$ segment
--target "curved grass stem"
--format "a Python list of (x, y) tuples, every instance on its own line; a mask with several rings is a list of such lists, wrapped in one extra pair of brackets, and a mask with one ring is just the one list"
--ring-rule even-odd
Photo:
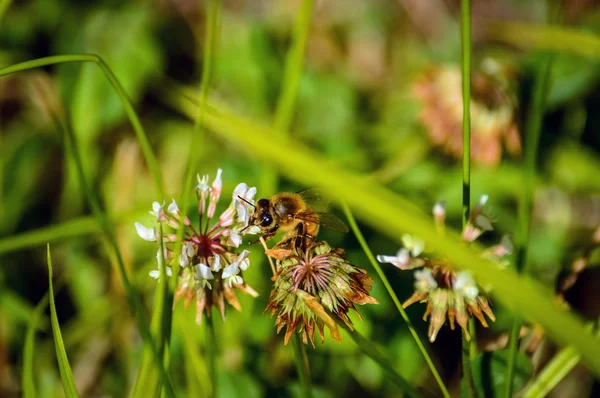
[(444, 397), (450, 397), (449, 392), (442, 379), (429, 354), (412, 323), (391, 286), (388, 280), (365, 240), (350, 209), (346, 203), (342, 203), (344, 213), (352, 230), (360, 244), (365, 254), (382, 281), (388, 293), (392, 299), (415, 341), (434, 377)]

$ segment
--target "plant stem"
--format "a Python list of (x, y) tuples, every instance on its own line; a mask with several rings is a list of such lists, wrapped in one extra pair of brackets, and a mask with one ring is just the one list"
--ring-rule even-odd
[[(471, 96), (470, 92), (471, 86), (471, 9), (470, 0), (461, 0), (461, 26), (462, 70), (463, 129), (463, 173), (462, 212), (463, 230), (466, 226), (469, 218), (470, 208), (470, 145), (471, 135), (470, 102)], [(474, 392), (472, 380), (471, 359), (476, 356), (476, 337), (474, 334), (470, 344), (463, 333), (462, 344), (462, 358), (463, 376), (461, 382), (461, 389), (465, 392), (468, 397), (474, 397)], [(475, 331), (474, 319), (469, 319), (469, 330)]]
[[(536, 167), (539, 142), (548, 89), (551, 66), (551, 55), (546, 54), (536, 75), (530, 106), (530, 115), (527, 121), (525, 135), (522, 196), (519, 201), (518, 210), (519, 223), (518, 228), (518, 238), (516, 244), (515, 264), (518, 273), (524, 273), (527, 269), (528, 242), (530, 237), (531, 217), (536, 179)], [(509, 359), (507, 368), (505, 397), (512, 397), (512, 391), (518, 345), (518, 339), (522, 321), (520, 316), (515, 316), (509, 338)]]
[(300, 336), (297, 332), (294, 337), (294, 345), (295, 359), (296, 369), (299, 376), (301, 386), (302, 396), (304, 398), (308, 398), (312, 397), (311, 388), (311, 380), (309, 363), (306, 351), (306, 348), (302, 341)]
[(383, 272), (380, 266), (369, 247), (348, 205), (344, 202), (342, 206), (345, 215), (352, 230), (360, 244), (365, 254), (382, 281), (388, 293), (392, 299), (423, 356), (435, 379), (444, 397), (451, 397), (425, 346), (405, 311), (387, 278)]
[(212, 393), (211, 398), (218, 398), (218, 384), (217, 361), (217, 353), (218, 351), (216, 334), (214, 325), (213, 316), (206, 316), (206, 326), (205, 330), (206, 334), (206, 354), (208, 358), (208, 367), (209, 373), (212, 389)]

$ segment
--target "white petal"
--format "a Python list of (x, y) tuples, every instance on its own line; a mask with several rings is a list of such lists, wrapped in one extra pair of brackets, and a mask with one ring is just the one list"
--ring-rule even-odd
[(149, 276), (155, 279), (159, 279), (157, 278), (161, 275), (160, 274), (159, 270), (153, 270), (149, 272)]
[(232, 230), (231, 230), (229, 235), (228, 244), (235, 247), (240, 247), (238, 246), (242, 243), (242, 239), (240, 235), (236, 232)]
[(404, 247), (410, 250), (412, 249), (413, 243), (413, 238), (411, 235), (407, 234), (406, 234), (402, 236), (401, 240), (403, 244)]
[(238, 196), (244, 197), (248, 188), (247, 184), (246, 184), (242, 182), (237, 185), (234, 189), (232, 196), (233, 201), (236, 203), (238, 202)]
[(247, 258), (246, 258), (239, 262), (239, 266), (242, 271), (244, 271), (248, 268), (250, 264), (250, 260)]
[(437, 289), (438, 285), (434, 278), (430, 269), (423, 269), (421, 270), (416, 270), (414, 275), (417, 282), (425, 283), (428, 287), (432, 289)]
[(222, 181), (221, 177), (222, 173), (222, 169), (219, 168), (217, 171), (217, 174), (212, 184), (212, 189), (220, 192), (220, 191), (222, 187)]
[(478, 203), (479, 206), (482, 207), (486, 204), (489, 198), (489, 195), (485, 194), (481, 196)]
[(153, 242), (157, 241), (156, 234), (156, 230), (153, 228), (148, 228), (137, 222), (134, 225), (139, 236), (143, 239), (147, 241)]
[(179, 257), (179, 263), (181, 267), (187, 267), (189, 264), (189, 259), (187, 254), (185, 248), (183, 249)]
[(434, 216), (439, 217), (441, 217), (445, 216), (445, 204), (442, 200), (441, 202), (436, 203), (433, 208), (433, 212)]
[(456, 279), (454, 283), (454, 290), (461, 293), (470, 298), (476, 298), (478, 294), (478, 289), (475, 281), (470, 272), (466, 271), (461, 271), (457, 273)]
[(200, 191), (204, 193), (209, 191), (210, 190), (210, 186), (208, 184), (209, 177), (208, 174), (205, 175), (201, 178), (198, 173), (197, 177), (198, 181), (198, 184), (195, 189)]
[(250, 187), (246, 192), (244, 198), (245, 196), (245, 199), (251, 202), (253, 202), (254, 197), (257, 191), (257, 188), (255, 187)]
[(217, 255), (213, 257), (213, 259), (211, 267), (212, 271), (217, 272), (221, 270), (221, 266), (220, 261), (221, 263), (220, 257), (221, 256)]
[(174, 199), (172, 199), (172, 202), (168, 207), (167, 211), (170, 213), (174, 214), (178, 214), (179, 213), (179, 209), (177, 204), (176, 203)]
[(228, 278), (235, 275), (239, 273), (239, 267), (237, 262), (235, 262), (230, 265), (224, 268), (222, 274), (222, 278)]
[(413, 247), (411, 251), (412, 255), (415, 257), (419, 256), (423, 251), (425, 246), (425, 243), (421, 239), (415, 238), (413, 240)]
[(209, 267), (204, 264), (200, 263), (195, 266), (195, 273), (194, 277), (196, 280), (207, 279), (214, 279), (214, 277), (211, 271), (210, 267)]

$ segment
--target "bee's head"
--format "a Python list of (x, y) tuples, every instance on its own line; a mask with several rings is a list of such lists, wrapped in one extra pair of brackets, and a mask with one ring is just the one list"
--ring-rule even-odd
[(270, 209), (270, 204), (269, 200), (265, 199), (261, 199), (256, 202), (256, 208), (254, 212), (249, 221), (249, 225), (257, 225), (263, 228), (268, 228), (272, 225), (274, 221)]

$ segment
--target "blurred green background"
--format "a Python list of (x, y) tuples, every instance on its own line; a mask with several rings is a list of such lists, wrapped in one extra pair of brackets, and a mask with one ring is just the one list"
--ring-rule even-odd
[[(129, 311), (117, 270), (78, 184), (72, 160), (66, 157), (57, 115), (69, 121), (77, 137), (89, 181), (118, 225), (117, 236), (132, 280), (150, 313), (156, 282), (147, 273), (155, 267), (155, 247), (137, 238), (133, 222), (150, 223), (149, 209), (157, 194), (120, 100), (96, 64), (66, 64), (0, 77), (0, 397), (20, 396), (25, 332), (34, 307), (48, 290), (44, 240), (20, 248), (13, 239), (46, 230), (52, 237), (53, 258), (58, 314), (78, 389), (82, 396), (125, 396), (134, 382), (143, 345)], [(449, 225), (461, 227), (461, 126), (459, 1), (452, 0), (317, 0), (306, 46), (306, 58), (290, 133), (297, 140), (344, 167), (376, 178), (428, 212), (439, 199), (447, 202)], [(96, 53), (106, 61), (131, 97), (163, 171), (169, 198), (181, 195), (193, 124), (168, 93), (199, 89), (206, 20), (204, 2), (192, 0), (119, 1), (19, 0), (0, 3), (9, 6), (0, 20), (0, 66), (45, 56), (72, 53)], [(600, 81), (600, 59), (564, 53), (554, 56), (539, 154), (539, 184), (535, 198), (528, 274), (557, 293), (575, 258), (591, 249), (594, 230), (600, 226)], [(490, 245), (515, 232), (517, 199), (521, 191), (522, 138), (534, 76), (542, 58), (538, 51), (525, 51), (488, 28), (494, 21), (513, 21), (533, 24), (545, 22), (547, 10), (545, 1), (485, 0), (473, 1), (473, 138), (472, 201), (487, 193), (495, 230), (481, 239)], [(300, 1), (224, 0), (210, 96), (249, 119), (271, 124), (282, 83), (284, 63)], [(225, 324), (218, 321), (220, 396), (299, 396), (292, 350), (275, 331), (273, 318), (264, 313), (271, 285), (270, 270), (260, 249), (255, 247), (245, 278), (261, 295), (256, 299), (240, 294), (243, 313), (229, 307)], [(344, 247), (351, 262), (367, 270), (375, 280), (372, 294), (381, 305), (358, 308), (365, 321), (354, 318), (357, 329), (377, 344), (406, 379), (435, 393), (434, 381), (406, 327), (354, 237), (323, 231), (321, 236), (335, 246)], [(401, 394), (372, 360), (364, 356), (346, 334), (341, 344), (329, 339), (308, 350), (316, 396), (397, 396)], [(242, 181), (258, 188), (258, 198), (274, 194), (260, 188), (269, 169), (247, 152), (207, 132), (199, 151), (201, 174), (224, 170), (224, 198)], [(201, 354), (194, 363), (190, 351), (202, 352), (204, 333), (194, 322), (194, 309), (185, 310), (180, 302), (175, 309), (171, 355), (172, 376), (177, 392), (200, 391), (206, 366)], [(62, 395), (48, 313), (37, 336), (34, 375), (40, 397)], [(573, 310), (592, 320), (598, 316), (600, 274), (595, 270), (600, 254), (592, 249), (588, 266), (565, 295)], [(438, 369), (454, 393), (460, 377), (460, 333), (444, 327), (431, 349)], [(564, 1), (561, 24), (583, 32), (600, 33), (600, 6), (592, 0)], [(479, 348), (502, 347), (512, 316), (495, 304), (497, 322), (479, 333)], [(599, 391), (585, 368), (578, 368), (554, 392), (558, 396), (583, 396)], [(414, 276), (385, 264), (384, 270), (401, 301), (412, 295)], [(521, 384), (543, 365), (552, 349), (550, 342), (523, 359)], [(391, 254), (398, 250), (397, 244), (364, 227), (372, 252)], [(424, 337), (428, 325), (420, 320), (426, 306), (415, 304), (407, 312)], [(277, 190), (296, 191), (306, 188), (284, 179)]]

